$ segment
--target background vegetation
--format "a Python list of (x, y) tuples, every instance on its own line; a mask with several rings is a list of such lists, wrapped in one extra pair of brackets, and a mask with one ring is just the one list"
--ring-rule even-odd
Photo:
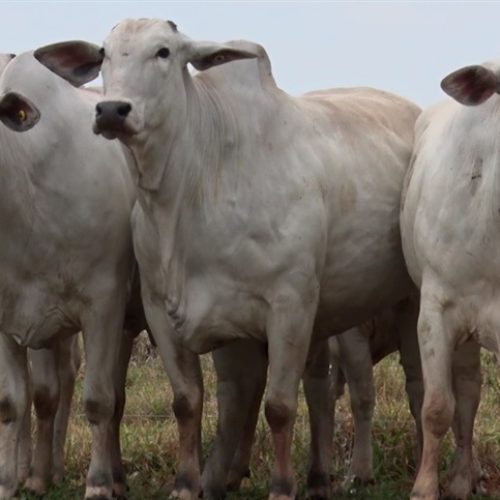
[[(177, 443), (175, 419), (170, 409), (172, 394), (158, 357), (149, 347), (146, 340), (142, 339), (137, 346), (129, 371), (127, 386), (127, 403), (122, 430), (122, 445), (128, 476), (129, 500), (165, 499), (174, 474)], [(375, 485), (336, 494), (335, 499), (403, 500), (408, 498), (415, 472), (413, 457), (415, 442), (413, 421), (408, 408), (404, 384), (404, 377), (397, 355), (391, 355), (378, 365), (375, 372), (377, 400), (374, 422)], [(500, 499), (500, 420), (498, 416), (500, 389), (499, 371), (491, 354), (484, 352), (483, 357), (483, 393), (475, 431), (476, 450), (487, 476), (487, 495), (473, 498)], [(83, 498), (85, 477), (90, 455), (90, 432), (82, 410), (80, 374), (67, 443), (67, 472), (64, 481), (51, 489), (45, 498), (52, 500)], [(240, 493), (228, 495), (228, 499), (267, 500), (267, 487), (272, 458), (268, 428), (262, 414), (259, 422), (251, 467), (252, 477), (244, 482)], [(352, 441), (353, 429), (347, 394), (337, 404), (334, 471), (336, 487), (340, 487), (347, 470)], [(308, 439), (309, 433), (306, 406), (301, 393), (294, 442), (294, 454), (299, 484), (299, 498), (303, 498), (308, 456)], [(206, 388), (204, 419), (204, 449), (207, 454), (216, 428), (215, 380), (210, 357), (203, 359)], [(453, 450), (452, 441), (448, 435), (443, 448), (441, 470), (445, 470)], [(21, 494), (21, 498), (31, 500), (31, 495)]]

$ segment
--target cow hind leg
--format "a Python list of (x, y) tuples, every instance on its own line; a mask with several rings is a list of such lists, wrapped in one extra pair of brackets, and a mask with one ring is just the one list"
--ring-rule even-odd
[(423, 444), (422, 457), (417, 477), (411, 495), (412, 500), (438, 500), (439, 496), (438, 464), (440, 445), (443, 437), (451, 425), (455, 408), (455, 403), (451, 380), (451, 358), (454, 345), (450, 338), (451, 332), (445, 328), (444, 319), (439, 304), (443, 302), (434, 297), (430, 298), (422, 292), (421, 306), (418, 324), (418, 334), (425, 388), (424, 400), (422, 410)]
[[(250, 448), (253, 440), (258, 411), (266, 375), (267, 361), (264, 344), (251, 340), (238, 340), (212, 352), (217, 375), (218, 417), (217, 433), (212, 451), (205, 466), (202, 477), (203, 497), (210, 500), (218, 500), (225, 497), (229, 471), (238, 445), (249, 443)], [(239, 483), (241, 479), (240, 475), (245, 473), (238, 468), (248, 468), (248, 463), (237, 464), (233, 472), (232, 481)], [(239, 460), (246, 460), (247, 457), (239, 457)]]
[(481, 388), (480, 351), (479, 345), (473, 341), (469, 341), (461, 346), (454, 354), (453, 361), (453, 373), (454, 391), (456, 399), (456, 408), (453, 425), (456, 444), (455, 455), (449, 473), (449, 482), (444, 498), (463, 500), (468, 499), (476, 487), (480, 487), (480, 475), (477, 471), (479, 465), (476, 460), (473, 453), (473, 428), (475, 416), (479, 405)]
[(330, 358), (329, 354), (328, 339), (316, 344), (312, 349), (310, 361), (307, 366), (303, 378), (304, 391), (309, 411), (311, 443), (309, 470), (307, 478), (307, 490), (306, 497), (315, 500), (327, 500), (331, 498), (331, 467), (333, 451), (334, 405), (334, 401), (331, 395), (331, 381), (329, 371)]
[(239, 491), (242, 480), (246, 477), (250, 477), (250, 463), (251, 451), (255, 435), (261, 403), (265, 388), (267, 373), (267, 354), (262, 358), (262, 366), (254, 366), (254, 384), (250, 404), (250, 409), (248, 412), (243, 431), (243, 435), (239, 443), (227, 476), (227, 487), (228, 491)]

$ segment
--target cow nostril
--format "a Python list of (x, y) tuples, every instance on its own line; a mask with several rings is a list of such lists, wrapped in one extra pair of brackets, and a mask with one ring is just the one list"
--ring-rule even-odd
[(96, 108), (96, 115), (99, 116), (102, 114), (102, 108), (100, 104), (97, 104), (95, 110)]
[(124, 103), (120, 105), (119, 105), (117, 109), (118, 114), (122, 117), (125, 118), (130, 112), (132, 108), (132, 106), (128, 103)]

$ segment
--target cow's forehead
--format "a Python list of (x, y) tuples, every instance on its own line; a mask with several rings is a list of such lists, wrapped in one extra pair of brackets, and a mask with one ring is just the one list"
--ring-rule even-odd
[(154, 43), (155, 40), (162, 39), (167, 40), (175, 37), (178, 33), (175, 24), (170, 21), (155, 19), (126, 19), (115, 26), (104, 43), (109, 46), (118, 46), (129, 43), (139, 43), (143, 44), (149, 42)]

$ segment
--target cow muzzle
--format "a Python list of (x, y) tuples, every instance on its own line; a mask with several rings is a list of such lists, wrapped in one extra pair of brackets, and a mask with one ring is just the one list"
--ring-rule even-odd
[(133, 135), (136, 131), (129, 118), (132, 110), (132, 104), (127, 101), (102, 101), (96, 105), (96, 111), (95, 120), (93, 128), (94, 133), (101, 134), (107, 138), (115, 138), (120, 135)]

